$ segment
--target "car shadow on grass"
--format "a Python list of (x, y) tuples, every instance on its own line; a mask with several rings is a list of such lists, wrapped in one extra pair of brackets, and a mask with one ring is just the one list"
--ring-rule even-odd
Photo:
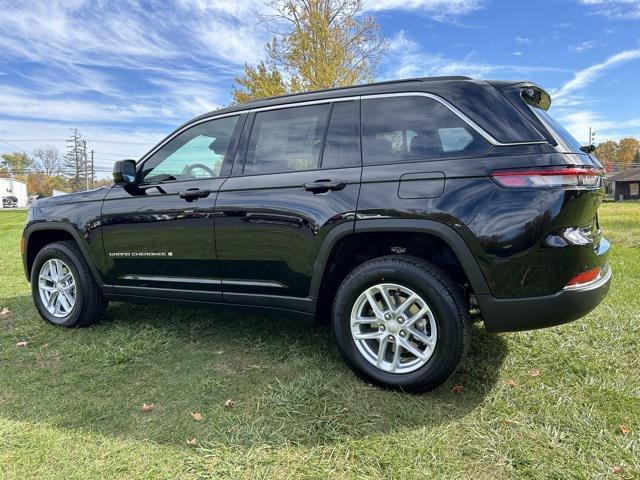
[[(406, 429), (427, 428), (450, 422), (471, 412), (495, 386), (507, 349), (504, 338), (487, 334), (479, 323), (474, 326), (471, 350), (463, 365), (446, 384), (428, 394), (412, 395), (375, 388), (362, 382), (346, 367), (333, 344), (329, 328), (282, 317), (260, 317), (208, 310), (184, 310), (170, 307), (111, 304), (104, 321), (91, 328), (67, 330), (48, 325), (38, 317), (29, 297), (10, 298), (8, 305), (15, 314), (0, 321), (1, 348), (0, 414), (6, 418), (32, 422), (45, 422), (61, 428), (81, 430), (129, 439), (174, 444), (196, 437), (198, 441), (237, 446), (297, 444), (322, 445), (347, 439), (357, 439)], [(141, 412), (142, 403), (153, 404), (151, 411)], [(21, 339), (28, 342), (26, 347), (15, 346)], [(198, 422), (191, 413), (199, 413), (204, 418)]]

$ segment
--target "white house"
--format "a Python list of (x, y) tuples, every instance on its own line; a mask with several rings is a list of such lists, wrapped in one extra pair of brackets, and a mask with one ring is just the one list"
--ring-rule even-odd
[[(27, 185), (23, 182), (21, 182), (12, 178), (0, 178), (0, 197), (5, 197), (12, 196), (17, 198), (17, 207), (26, 207), (28, 202)], [(2, 208), (2, 203), (0, 200), (0, 208)]]

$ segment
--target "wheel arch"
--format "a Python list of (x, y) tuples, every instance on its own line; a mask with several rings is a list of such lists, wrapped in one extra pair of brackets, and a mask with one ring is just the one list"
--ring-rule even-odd
[(47, 245), (61, 241), (72, 241), (77, 245), (89, 267), (92, 275), (97, 284), (102, 287), (103, 283), (94, 263), (89, 254), (86, 244), (82, 240), (81, 236), (73, 226), (62, 222), (47, 222), (42, 224), (33, 224), (26, 227), (23, 234), (23, 264), (27, 280), (30, 281), (33, 264), (38, 252)]
[(310, 285), (309, 296), (316, 301), (317, 313), (322, 313), (323, 305), (318, 300), (322, 296), (324, 288), (323, 282), (330, 273), (331, 264), (337, 250), (348, 240), (369, 234), (381, 234), (385, 235), (398, 234), (418, 234), (435, 238), (450, 250), (455, 257), (468, 281), (475, 295), (491, 293), (486, 280), (473, 254), (461, 236), (451, 227), (441, 222), (430, 220), (402, 219), (371, 219), (356, 221), (355, 226), (343, 224), (333, 229), (326, 237), (321, 247), (314, 269)]

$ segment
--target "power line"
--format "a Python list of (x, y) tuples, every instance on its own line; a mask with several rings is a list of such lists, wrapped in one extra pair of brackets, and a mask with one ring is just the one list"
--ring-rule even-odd
[[(126, 141), (112, 140), (94, 139), (90, 139), (91, 142), (107, 143), (114, 144), (139, 145), (152, 145), (152, 142), (142, 142)], [(28, 143), (51, 142), (66, 142), (66, 140), (54, 139), (51, 138), (47, 139), (34, 139), (8, 139), (8, 141), (23, 142)]]

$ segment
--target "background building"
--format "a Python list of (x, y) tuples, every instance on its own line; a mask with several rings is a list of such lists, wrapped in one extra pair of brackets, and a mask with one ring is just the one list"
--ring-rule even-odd
[(612, 188), (612, 193), (615, 200), (619, 200), (640, 199), (640, 168), (636, 168), (634, 169), (629, 169), (611, 176), (608, 180), (611, 184)]
[[(17, 207), (26, 207), (28, 203), (28, 197), (27, 186), (25, 183), (12, 178), (0, 178), (0, 197), (4, 198), (7, 197), (15, 197), (17, 205)], [(0, 202), (0, 208), (3, 208), (4, 202)]]

